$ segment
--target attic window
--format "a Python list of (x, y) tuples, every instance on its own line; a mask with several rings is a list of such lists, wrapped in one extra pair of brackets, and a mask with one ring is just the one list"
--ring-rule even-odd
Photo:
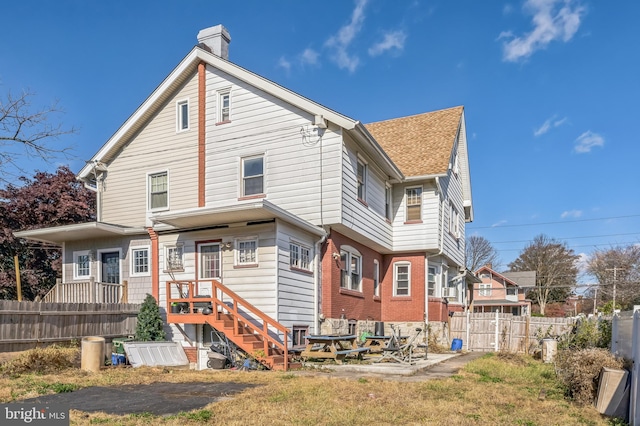
[(230, 89), (226, 89), (218, 92), (218, 123), (226, 123), (231, 121), (230, 118), (231, 107), (230, 98)]
[(187, 100), (177, 102), (177, 131), (183, 131), (189, 129), (189, 104)]

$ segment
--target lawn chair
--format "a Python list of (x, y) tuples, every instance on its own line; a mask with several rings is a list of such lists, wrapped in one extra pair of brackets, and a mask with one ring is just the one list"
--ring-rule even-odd
[(386, 346), (382, 348), (382, 357), (374, 362), (382, 362), (385, 360), (411, 365), (415, 363), (413, 356), (414, 342), (423, 330), (420, 327), (415, 329), (416, 333), (412, 338), (407, 341), (403, 342), (404, 339), (399, 335), (399, 328), (393, 325), (390, 325), (392, 331), (392, 335)]

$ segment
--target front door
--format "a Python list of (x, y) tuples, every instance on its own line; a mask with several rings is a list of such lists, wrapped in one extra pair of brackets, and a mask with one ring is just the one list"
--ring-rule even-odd
[(102, 271), (101, 272), (101, 280), (102, 282), (119, 284), (120, 283), (119, 252), (106, 252), (101, 254)]

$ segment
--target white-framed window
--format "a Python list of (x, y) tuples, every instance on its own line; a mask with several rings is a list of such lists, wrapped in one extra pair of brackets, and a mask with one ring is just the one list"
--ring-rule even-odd
[(241, 159), (242, 175), (242, 196), (246, 196), (262, 194), (264, 193), (264, 158), (263, 154), (258, 156), (247, 157)]
[(73, 270), (73, 279), (88, 279), (91, 274), (91, 256), (89, 250), (85, 251), (77, 251), (73, 252), (74, 265)]
[(341, 281), (340, 286), (343, 288), (356, 291), (362, 291), (362, 255), (356, 250), (347, 246), (343, 246), (340, 253), (341, 265)]
[(436, 282), (436, 275), (437, 271), (435, 267), (428, 267), (428, 277), (427, 281), (428, 293), (429, 296), (435, 296)]
[(357, 164), (357, 195), (358, 199), (365, 201), (366, 200), (367, 170), (367, 164), (362, 160), (358, 157)]
[(176, 103), (177, 117), (177, 132), (188, 130), (190, 126), (189, 119), (189, 100), (183, 100)]
[(373, 269), (373, 283), (374, 297), (379, 297), (380, 295), (380, 269), (378, 260), (374, 259), (373, 264), (374, 262)]
[(165, 246), (165, 271), (184, 271), (184, 265), (183, 256), (184, 252), (182, 244), (173, 245)]
[(221, 248), (220, 243), (205, 243), (197, 245), (198, 257), (198, 277), (201, 279), (217, 279), (221, 277)]
[(409, 296), (410, 294), (411, 266), (410, 262), (399, 262), (394, 264), (394, 296)]
[(150, 273), (150, 248), (147, 246), (142, 246), (138, 247), (131, 247), (131, 263), (130, 276), (148, 276)]
[(421, 214), (422, 206), (422, 187), (411, 187), (405, 189), (406, 195), (406, 221), (420, 221), (422, 218)]
[(304, 245), (293, 242), (290, 242), (289, 246), (290, 258), (290, 267), (311, 271), (311, 251), (309, 247)]
[(390, 221), (391, 221), (393, 216), (392, 209), (392, 187), (388, 185), (385, 185), (385, 217)]
[(151, 211), (167, 209), (168, 207), (168, 174), (167, 170), (162, 172), (148, 174), (148, 189), (149, 195), (148, 206)]
[(480, 287), (479, 294), (481, 296), (491, 296), (491, 288), (492, 284), (490, 283), (483, 283), (479, 284), (479, 289)]
[(258, 265), (258, 238), (245, 238), (243, 239), (237, 239), (235, 243), (236, 251), (236, 265)]
[(452, 202), (450, 202), (449, 229), (450, 233), (456, 238), (460, 238), (459, 225), (459, 215), (456, 208), (455, 207)]
[(231, 109), (230, 94), (230, 88), (218, 91), (218, 122), (221, 123), (229, 122), (230, 120)]

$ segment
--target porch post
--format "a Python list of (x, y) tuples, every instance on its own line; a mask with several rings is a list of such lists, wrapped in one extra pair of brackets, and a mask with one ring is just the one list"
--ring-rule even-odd
[(90, 303), (95, 303), (97, 302), (96, 297), (96, 284), (95, 279), (92, 275), (90, 278)]

